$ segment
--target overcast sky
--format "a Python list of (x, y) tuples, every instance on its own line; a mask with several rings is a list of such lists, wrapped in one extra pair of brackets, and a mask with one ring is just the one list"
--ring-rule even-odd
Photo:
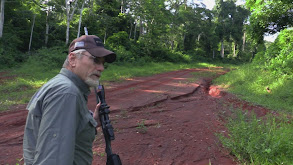
[(202, 3), (206, 5), (206, 8), (211, 10), (214, 6), (215, 4), (215, 0), (193, 0), (194, 3)]
[[(214, 6), (215, 4), (215, 0), (190, 0), (188, 1), (193, 1), (195, 3), (201, 3), (205, 4), (207, 8), (211, 10)], [(245, 2), (245, 0), (237, 0), (236, 4), (239, 5), (246, 3)]]

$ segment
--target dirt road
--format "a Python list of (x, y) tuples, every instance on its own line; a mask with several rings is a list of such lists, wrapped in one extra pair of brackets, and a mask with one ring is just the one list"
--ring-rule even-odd
[[(238, 102), (236, 98), (210, 85), (212, 79), (226, 72), (220, 68), (207, 69), (190, 69), (170, 72), (148, 77), (130, 79), (119, 83), (106, 83), (106, 99), (111, 111), (110, 118), (115, 131), (116, 140), (112, 141), (112, 147), (114, 152), (120, 155), (123, 165), (207, 165), (210, 163), (213, 165), (232, 165), (237, 164), (225, 149), (223, 149), (214, 133), (226, 132), (222, 118), (227, 108), (227, 104)], [(25, 105), (15, 106), (12, 111), (0, 113), (0, 163), (3, 164), (15, 165), (17, 163), (23, 164), (22, 155), (22, 143), (23, 131), (27, 113), (25, 109)], [(99, 128), (99, 134), (96, 139), (93, 149), (94, 153), (94, 160), (93, 164), (104, 165), (106, 160), (106, 155), (104, 149), (104, 139)], [(213, 76), (195, 79), (195, 73), (212, 73)], [(95, 105), (95, 99), (94, 95), (90, 95), (89, 100), (89, 109), (94, 109)]]

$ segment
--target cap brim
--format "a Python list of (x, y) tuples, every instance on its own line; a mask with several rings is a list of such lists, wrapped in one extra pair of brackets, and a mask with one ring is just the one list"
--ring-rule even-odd
[(98, 47), (90, 49), (85, 49), (92, 55), (98, 57), (105, 57), (105, 62), (110, 63), (114, 62), (116, 59), (116, 54), (113, 52), (106, 49), (102, 47)]

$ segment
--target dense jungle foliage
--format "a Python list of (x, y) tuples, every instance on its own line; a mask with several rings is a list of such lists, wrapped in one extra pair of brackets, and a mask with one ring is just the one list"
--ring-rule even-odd
[[(13, 67), (26, 61), (33, 56), (40, 49), (59, 47), (64, 47), (62, 52), (66, 53), (68, 44), (76, 37), (84, 34), (84, 27), (87, 27), (89, 34), (96, 35), (103, 39), (106, 46), (118, 53), (118, 62), (142, 62), (159, 61), (182, 62), (191, 62), (198, 59), (236, 59), (236, 61), (249, 61), (252, 57), (252, 47), (250, 41), (241, 39), (245, 33), (245, 23), (249, 15), (249, 11), (243, 6), (236, 6), (235, 1), (226, 1), (218, 0), (216, 5), (213, 10), (206, 9), (205, 5), (194, 3), (184, 0), (140, 0), (138, 1), (128, 0), (35, 0), (1, 0), (3, 9), (3, 30), (1, 34), (0, 60), (1, 68)], [(47, 56), (43, 58), (51, 58)]]
[[(292, 2), (288, 0), (247, 0), (245, 5), (236, 5), (236, 0), (215, 0), (216, 4), (212, 10), (206, 8), (205, 4), (184, 0), (72, 0), (1, 0), (0, 41), (0, 69), (17, 66), (33, 57), (45, 64), (51, 60), (59, 67), (61, 62), (57, 60), (64, 60), (59, 55), (67, 53), (67, 47), (71, 40), (85, 33), (83, 27), (87, 27), (89, 34), (96, 35), (103, 39), (106, 47), (118, 53), (118, 63), (129, 62), (148, 62), (153, 61), (158, 62), (162, 61), (177, 62), (190, 62), (198, 60), (205, 60), (212, 61), (217, 60), (239, 62), (247, 62), (256, 61), (263, 64), (263, 69), (268, 69), (277, 74), (292, 74), (292, 29)], [(269, 48), (263, 38), (263, 34), (273, 34), (278, 32), (287, 28)], [(38, 51), (44, 49), (53, 49), (47, 54), (38, 55)], [(59, 52), (53, 51), (60, 48)]]

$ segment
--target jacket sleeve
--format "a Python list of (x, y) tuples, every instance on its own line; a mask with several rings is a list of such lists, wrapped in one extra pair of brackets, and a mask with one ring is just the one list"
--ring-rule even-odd
[(79, 106), (77, 96), (70, 94), (60, 94), (53, 97), (44, 100), (42, 107), (43, 112), (41, 121), (37, 140), (36, 151), (34, 160), (34, 164), (51, 165), (73, 165), (75, 143), (77, 123), (78, 121), (78, 115)]

